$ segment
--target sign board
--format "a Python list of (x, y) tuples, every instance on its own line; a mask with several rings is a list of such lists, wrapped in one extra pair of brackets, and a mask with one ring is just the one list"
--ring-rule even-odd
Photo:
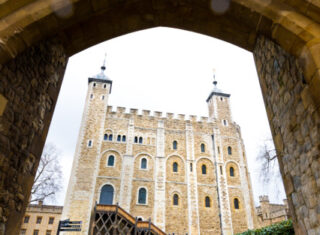
[(81, 229), (82, 221), (70, 221), (70, 219), (65, 220), (59, 221), (58, 229), (57, 231), (57, 235), (62, 231), (71, 232), (81, 231)]

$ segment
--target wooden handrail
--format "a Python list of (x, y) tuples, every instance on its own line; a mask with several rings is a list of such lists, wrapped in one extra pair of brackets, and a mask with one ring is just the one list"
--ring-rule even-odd
[(135, 225), (136, 224), (137, 228), (141, 228), (150, 229), (160, 235), (166, 235), (166, 233), (164, 232), (159, 228), (150, 221), (152, 220), (146, 221), (138, 221), (136, 222), (136, 219), (126, 211), (118, 205), (109, 205), (97, 204), (95, 208), (95, 211), (98, 212), (114, 212), (118, 214), (119, 214), (130, 222)]

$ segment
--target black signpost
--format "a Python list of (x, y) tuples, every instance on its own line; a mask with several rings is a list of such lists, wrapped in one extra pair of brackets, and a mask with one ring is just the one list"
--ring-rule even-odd
[(57, 231), (57, 235), (61, 234), (60, 233), (60, 231), (72, 232), (77, 231), (81, 231), (81, 229), (82, 221), (70, 221), (70, 219), (65, 220), (59, 221), (58, 229)]

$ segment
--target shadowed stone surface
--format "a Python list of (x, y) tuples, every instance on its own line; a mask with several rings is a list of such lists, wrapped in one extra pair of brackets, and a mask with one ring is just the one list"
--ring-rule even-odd
[[(0, 234), (18, 234), (20, 221), (26, 207), (42, 150), (46, 137), (65, 69), (67, 61), (67, 58), (61, 45), (58, 41), (51, 40), (39, 44), (28, 49), (16, 58), (5, 65), (0, 65), (0, 92), (8, 101), (3, 113), (0, 117), (0, 183), (1, 187), (0, 196)], [(6, 222), (6, 231), (4, 224)]]
[(320, 188), (320, 180), (319, 176), (320, 168), (319, 142), (320, 124), (320, 119), (314, 103), (311, 97), (309, 87), (306, 83), (302, 70), (296, 58), (286, 52), (279, 46), (273, 42), (263, 37), (259, 37), (254, 52), (254, 56), (256, 63), (265, 104), (277, 152), (278, 159), (295, 228), (296, 234), (320, 234), (320, 230), (319, 219), (320, 215), (319, 210), (320, 200), (319, 196)]

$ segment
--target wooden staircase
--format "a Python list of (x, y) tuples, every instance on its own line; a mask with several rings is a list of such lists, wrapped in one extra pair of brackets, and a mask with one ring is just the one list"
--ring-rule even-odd
[(151, 220), (147, 221), (139, 221), (123, 209), (117, 205), (103, 205), (97, 204), (94, 210), (93, 219), (91, 229), (91, 234), (94, 235), (166, 235), (166, 233), (164, 232), (152, 223), (151, 224)]

